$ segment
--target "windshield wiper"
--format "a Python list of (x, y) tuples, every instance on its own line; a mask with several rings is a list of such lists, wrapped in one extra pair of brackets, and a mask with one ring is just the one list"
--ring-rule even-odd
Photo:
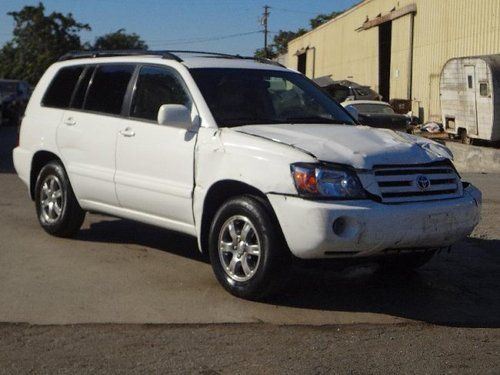
[(295, 123), (312, 124), (316, 123), (323, 124), (336, 124), (351, 125), (344, 121), (333, 119), (331, 119), (319, 116), (305, 116), (303, 117), (290, 117), (286, 118), (286, 121), (290, 123)]

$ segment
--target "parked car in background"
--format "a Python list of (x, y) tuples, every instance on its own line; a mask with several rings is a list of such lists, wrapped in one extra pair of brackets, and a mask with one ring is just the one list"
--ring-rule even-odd
[(410, 117), (405, 115), (395, 113), (394, 109), (388, 103), (379, 101), (355, 100), (341, 103), (344, 108), (355, 118), (359, 121), (360, 124), (378, 128), (384, 128), (411, 133), (413, 128)]
[(339, 103), (341, 103), (347, 100), (380, 100), (382, 99), (381, 95), (374, 91), (368, 86), (361, 85), (355, 82), (347, 80), (340, 80), (336, 81), (330, 78), (332, 76), (325, 76), (314, 79), (313, 81), (331, 96)]
[(19, 80), (8, 80), (2, 79), (0, 82), (0, 92), (1, 108), (3, 116), (3, 124), (19, 125), (32, 92), (31, 86), (27, 82)]
[(216, 277), (223, 287), (236, 296), (254, 299), (273, 293), (289, 275), (291, 262), (302, 260), (379, 263), (389, 269), (410, 269), (422, 266), (440, 250), (469, 235), (480, 220), (481, 191), (461, 179), (453, 165), (451, 152), (442, 144), (409, 135), (357, 125), (345, 110), (303, 75), (270, 62), (214, 53), (162, 51), (149, 51), (130, 53), (88, 51), (67, 56), (47, 69), (34, 91), (20, 129), (19, 146), (13, 150), (16, 172), (28, 187), (40, 225), (50, 234), (63, 237), (74, 236), (81, 226), (87, 211), (104, 213), (179, 231), (197, 238), (200, 251), (208, 253)]

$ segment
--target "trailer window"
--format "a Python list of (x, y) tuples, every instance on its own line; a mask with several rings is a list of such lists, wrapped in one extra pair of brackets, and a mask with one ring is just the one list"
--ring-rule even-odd
[(486, 97), (487, 95), (488, 97), (488, 84), (486, 83), (480, 83), (480, 96)]

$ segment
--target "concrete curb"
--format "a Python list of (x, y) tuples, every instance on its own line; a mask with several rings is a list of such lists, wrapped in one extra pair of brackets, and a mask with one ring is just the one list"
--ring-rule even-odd
[(453, 152), (454, 158), (454, 163), (459, 172), (472, 172), (495, 173), (500, 173), (500, 149), (473, 146), (452, 142), (446, 142), (446, 146)]

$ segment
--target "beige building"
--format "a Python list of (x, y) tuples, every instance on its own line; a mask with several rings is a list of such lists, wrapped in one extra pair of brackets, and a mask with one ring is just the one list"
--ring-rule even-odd
[(411, 99), (413, 112), (424, 120), (440, 120), (439, 85), (441, 70), (448, 60), (455, 57), (494, 54), (500, 53), (500, 0), (364, 0), (334, 19), (289, 43), (288, 47), (287, 66), (304, 72), (312, 79), (330, 74), (334, 80), (347, 79), (370, 86), (381, 94), (385, 99)]

